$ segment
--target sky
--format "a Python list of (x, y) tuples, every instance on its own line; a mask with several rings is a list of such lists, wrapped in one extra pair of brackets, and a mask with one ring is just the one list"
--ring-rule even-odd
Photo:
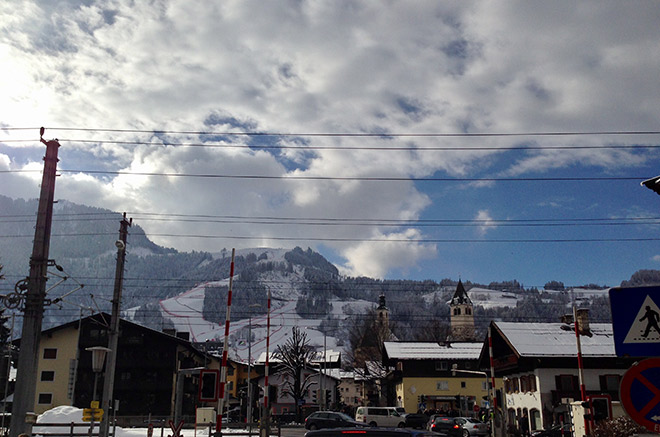
[(482, 283), (515, 279), (530, 288), (556, 279), (571, 287), (586, 284), (617, 285), (639, 269), (660, 269), (659, 197), (639, 183), (660, 173), (660, 84), (660, 9), (655, 1), (515, 2), (345, 0), (203, 1), (50, 1), (8, 0), (0, 5), (0, 194), (14, 198), (38, 198), (45, 146), (39, 142), (39, 126), (46, 126), (44, 138), (60, 140), (56, 198), (127, 213), (156, 243), (183, 251), (255, 247), (314, 248), (338, 266), (343, 274), (396, 279), (460, 279)]

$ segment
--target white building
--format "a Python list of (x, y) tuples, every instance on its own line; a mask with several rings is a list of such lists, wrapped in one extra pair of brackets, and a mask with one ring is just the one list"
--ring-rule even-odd
[[(520, 427), (524, 417), (529, 430), (544, 429), (554, 424), (569, 422), (569, 402), (582, 400), (578, 376), (577, 342), (572, 323), (533, 323), (491, 322), (494, 365), (496, 376), (504, 379), (504, 400), (508, 427)], [(583, 311), (579, 316), (583, 334), (580, 338), (583, 359), (584, 381), (587, 396), (596, 398), (601, 397), (619, 401), (619, 383), (622, 376), (636, 359), (616, 357), (611, 324), (589, 324), (586, 315)], [(487, 341), (483, 346), (480, 358), (480, 367), (487, 370), (490, 366), (489, 348)], [(603, 411), (594, 411), (595, 420), (602, 419)]]

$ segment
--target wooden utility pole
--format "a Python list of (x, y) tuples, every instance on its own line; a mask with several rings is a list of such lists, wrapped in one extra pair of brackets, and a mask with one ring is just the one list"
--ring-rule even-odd
[(102, 395), (101, 407), (105, 412), (99, 430), (100, 437), (105, 437), (109, 435), (109, 424), (111, 415), (110, 410), (113, 406), (113, 394), (118, 344), (121, 300), (128, 229), (132, 223), (132, 219), (126, 220), (126, 213), (124, 213), (120, 223), (119, 238), (115, 243), (117, 250), (117, 257), (110, 327), (108, 338), (108, 353)]
[(39, 346), (43, 317), (46, 284), (53, 209), (56, 173), (57, 169), (59, 143), (56, 139), (47, 142), (43, 138), (44, 128), (41, 128), (41, 137), (40, 141), (46, 145), (45, 162), (38, 208), (32, 255), (30, 259), (30, 274), (27, 280), (27, 289), (25, 297), (24, 316), (22, 330), (10, 429), (10, 437), (17, 437), (21, 434), (31, 435), (34, 412)]

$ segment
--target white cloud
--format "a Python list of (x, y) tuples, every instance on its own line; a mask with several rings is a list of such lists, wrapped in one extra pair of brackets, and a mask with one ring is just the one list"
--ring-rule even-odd
[[(404, 231), (375, 236), (377, 238), (385, 240), (376, 242), (363, 242), (343, 251), (342, 255), (348, 260), (341, 270), (343, 274), (354, 276), (364, 276), (376, 278), (383, 278), (390, 269), (399, 268), (410, 268), (416, 265), (419, 261), (430, 258), (436, 255), (436, 247), (432, 244), (422, 244), (413, 241), (421, 238), (419, 231), (414, 229), (408, 229)], [(400, 240), (411, 241), (402, 244)]]
[[(295, 137), (255, 139), (225, 136), (213, 142), (244, 147), (270, 141), (282, 145), (339, 146), (346, 150), (270, 150), (157, 146), (105, 143), (99, 141), (204, 142), (207, 137), (57, 130), (53, 127), (240, 132), (248, 130), (292, 133), (345, 132), (484, 132), (648, 130), (655, 127), (660, 93), (655, 72), (660, 68), (658, 9), (654, 2), (621, 3), (517, 2), (506, 4), (422, 1), (412, 2), (289, 2), (227, 1), (216, 3), (175, 0), (152, 3), (117, 0), (106, 2), (6, 2), (0, 4), (0, 64), (7, 66), (0, 74), (0, 123), (11, 126), (48, 126), (47, 137), (97, 140), (89, 144), (62, 140), (59, 168), (140, 172), (277, 176), (285, 179), (258, 180), (136, 176), (125, 175), (96, 177), (63, 173), (57, 182), (57, 197), (117, 210), (183, 214), (308, 217), (416, 219), (441, 202), (440, 188), (404, 181), (374, 183), (354, 180), (286, 180), (290, 176), (416, 178), (433, 176), (518, 175), (583, 166), (613, 170), (643, 164), (655, 158), (651, 151), (585, 149), (532, 151), (503, 161), (506, 151), (415, 151), (355, 150), (366, 147), (507, 147), (529, 143), (529, 138), (431, 138)], [(217, 224), (196, 224), (199, 235), (252, 236), (262, 241), (283, 236), (358, 238), (365, 235), (406, 236), (413, 230), (393, 230), (382, 226), (320, 226), (295, 229), (291, 225)], [(382, 275), (390, 269), (410, 266), (434, 252), (414, 243), (383, 243), (385, 250), (373, 243), (331, 242), (326, 244), (347, 259), (347, 272)], [(155, 237), (157, 242), (185, 250), (255, 244), (230, 239)], [(0, 193), (14, 197), (35, 197), (37, 181), (29, 175), (10, 175), (0, 180)], [(40, 169), (43, 149), (12, 147), (1, 164)], [(542, 137), (535, 146), (596, 146), (612, 138)], [(191, 228), (179, 222), (147, 222), (142, 227), (155, 234), (183, 234)], [(490, 204), (474, 199), (482, 234), (493, 228)], [(490, 191), (495, 183), (482, 181), (461, 188)], [(641, 143), (640, 138), (615, 137), (621, 144)], [(3, 138), (18, 138), (22, 133), (3, 131)]]
[(487, 210), (480, 210), (477, 214), (475, 218), (475, 222), (479, 225), (478, 230), (480, 235), (485, 235), (488, 231), (497, 227), (493, 220), (489, 211)]

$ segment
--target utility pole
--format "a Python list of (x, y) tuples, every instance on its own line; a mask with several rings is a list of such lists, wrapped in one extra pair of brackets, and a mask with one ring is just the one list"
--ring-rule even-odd
[(124, 213), (120, 223), (119, 238), (115, 243), (117, 250), (117, 257), (110, 328), (108, 339), (108, 354), (102, 394), (101, 408), (105, 410), (99, 430), (100, 437), (107, 437), (109, 434), (110, 410), (113, 402), (113, 393), (119, 333), (121, 300), (128, 229), (132, 224), (132, 219), (126, 220), (126, 213)]
[(31, 435), (33, 422), (36, 418), (34, 412), (39, 346), (43, 317), (50, 240), (51, 232), (54, 197), (55, 181), (57, 168), (59, 143), (57, 139), (49, 141), (43, 139), (44, 127), (40, 132), (40, 141), (46, 145), (46, 154), (44, 158), (44, 166), (32, 254), (30, 261), (30, 274), (27, 280), (27, 287), (17, 372), (11, 421), (10, 437), (17, 437), (21, 434)]

